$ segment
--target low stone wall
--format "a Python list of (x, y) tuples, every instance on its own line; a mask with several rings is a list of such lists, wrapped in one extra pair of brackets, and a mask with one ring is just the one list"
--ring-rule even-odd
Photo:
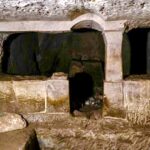
[(47, 112), (51, 113), (56, 112), (68, 112), (69, 110), (69, 87), (68, 80), (58, 79), (54, 79), (43, 77), (16, 77), (18, 76), (12, 77), (0, 76), (0, 111), (12, 112), (23, 113)]
[(104, 93), (108, 100), (110, 107), (110, 109), (108, 115), (113, 116), (121, 117), (125, 117), (125, 113), (123, 101), (123, 90), (122, 81), (115, 81), (117, 82), (108, 81), (110, 82), (106, 81), (104, 83)]
[(104, 87), (104, 93), (108, 99), (108, 100), (110, 104), (110, 108), (109, 115), (114, 116), (123, 117), (127, 119), (133, 123), (133, 124), (144, 125), (148, 125), (150, 124), (149, 119), (150, 121), (150, 80), (146, 79), (133, 79), (129, 80), (125, 80), (118, 82), (106, 82), (105, 80)]
[(123, 82), (123, 86), (124, 86), (123, 90), (124, 102), (124, 106), (126, 110), (126, 115), (127, 119), (131, 121), (135, 124), (147, 125), (150, 124), (150, 80), (144, 80), (140, 79), (138, 80), (128, 80)]
[(150, 80), (146, 79), (133, 79), (129, 80), (125, 80), (118, 82), (104, 82), (104, 93), (106, 96), (110, 104), (110, 106), (109, 115), (114, 116), (123, 117), (127, 119), (133, 123), (133, 124), (144, 125), (150, 125)]

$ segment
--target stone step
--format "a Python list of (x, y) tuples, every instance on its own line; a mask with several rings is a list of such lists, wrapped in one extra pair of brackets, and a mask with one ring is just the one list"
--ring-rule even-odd
[(0, 150), (40, 150), (39, 145), (37, 139), (35, 130), (29, 126), (29, 127), (19, 130), (18, 130), (7, 132), (0, 133)]

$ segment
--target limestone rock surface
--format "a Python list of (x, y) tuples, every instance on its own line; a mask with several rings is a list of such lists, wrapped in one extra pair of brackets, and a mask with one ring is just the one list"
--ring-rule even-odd
[(0, 150), (40, 150), (36, 135), (35, 131), (29, 126), (29, 127), (19, 130), (9, 132), (1, 133), (0, 134)]
[(119, 19), (136, 19), (134, 18), (140, 19), (144, 19), (149, 18), (150, 8), (149, 10), (150, 5), (150, 1), (146, 0), (115, 0), (62, 0), (1, 0), (0, 3), (0, 14), (1, 12), (0, 18), (1, 20), (26, 19), (55, 19), (60, 20), (64, 19), (73, 18), (77, 16), (86, 12), (93, 12), (100, 15), (106, 19), (112, 20)]
[(14, 113), (9, 113), (1, 112), (0, 115), (0, 133), (3, 132), (11, 131), (19, 129), (22, 129), (26, 127), (27, 125), (26, 121), (19, 115)]

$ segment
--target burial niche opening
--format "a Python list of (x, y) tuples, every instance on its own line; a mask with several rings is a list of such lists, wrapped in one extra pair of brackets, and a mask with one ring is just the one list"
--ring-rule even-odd
[(123, 38), (122, 52), (123, 64), (123, 73), (125, 78), (128, 77), (148, 77), (150, 73), (150, 29), (148, 28), (136, 28), (138, 29), (134, 29), (126, 33), (124, 33)]
[(11, 35), (4, 41), (3, 48), (3, 52), (4, 52), (2, 60), (2, 72), (7, 74), (16, 75), (39, 75), (39, 71), (37, 59), (37, 55), (39, 47), (38, 46), (38, 37), (36, 33), (17, 33)]
[[(70, 82), (70, 104), (76, 109), (80, 109), (81, 104), (74, 104), (74, 101), (77, 102), (81, 101), (82, 105), (91, 97), (93, 97), (97, 94), (103, 94), (104, 67), (105, 50), (105, 46), (102, 34), (97, 31), (89, 29), (82, 29), (80, 30), (74, 30), (73, 32), (61, 33), (38, 33), (34, 32), (16, 33), (10, 35), (4, 42), (3, 46), (3, 50), (4, 54), (2, 60), (2, 72), (6, 74), (15, 75), (33, 75), (52, 76), (56, 72), (62, 72), (67, 74)], [(74, 97), (76, 91), (78, 87), (82, 87), (78, 94), (78, 97)], [(76, 107), (76, 105), (80, 107)], [(78, 85), (75, 84), (78, 83)]]
[(28, 32), (26, 33), (18, 33), (10, 35), (4, 42), (3, 47), (4, 54), (2, 60), (2, 72), (7, 74), (14, 75), (39, 75), (50, 76), (55, 72), (63, 72), (68, 73), (69, 71), (69, 67), (71, 59), (71, 54), (70, 56), (69, 51), (70, 45), (67, 44), (71, 41), (69, 41), (69, 37), (70, 33), (62, 33), (56, 34)]
[(79, 28), (81, 29), (74, 29), (72, 35), (73, 33), (72, 40), (72, 49), (73, 47), (72, 55), (72, 59), (70, 67), (69, 79), (70, 83), (70, 111), (73, 115), (74, 110), (83, 111), (91, 111), (88, 109), (91, 109), (91, 105), (94, 104), (92, 110), (95, 106), (95, 109), (99, 108), (101, 104), (100, 99), (98, 101), (98, 94), (99, 96), (103, 94), (103, 90), (104, 70), (105, 46), (102, 34), (96, 30), (84, 28)]

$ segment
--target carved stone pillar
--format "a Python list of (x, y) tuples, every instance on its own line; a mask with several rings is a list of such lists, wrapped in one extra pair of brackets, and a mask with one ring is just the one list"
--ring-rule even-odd
[(121, 81), (123, 77), (122, 61), (122, 57), (121, 53), (122, 49), (122, 40), (123, 34), (122, 36), (122, 31), (107, 31), (103, 34), (105, 35), (106, 51), (106, 55), (105, 64), (106, 62), (105, 71), (105, 80), (108, 81)]
[(112, 30), (104, 32), (106, 46), (105, 67), (105, 74), (104, 89), (104, 93), (108, 99), (110, 103), (110, 110), (109, 114), (113, 116), (115, 116), (124, 117), (124, 113), (123, 94), (123, 85), (122, 81), (123, 77), (122, 60), (122, 45), (123, 31), (110, 31)]

